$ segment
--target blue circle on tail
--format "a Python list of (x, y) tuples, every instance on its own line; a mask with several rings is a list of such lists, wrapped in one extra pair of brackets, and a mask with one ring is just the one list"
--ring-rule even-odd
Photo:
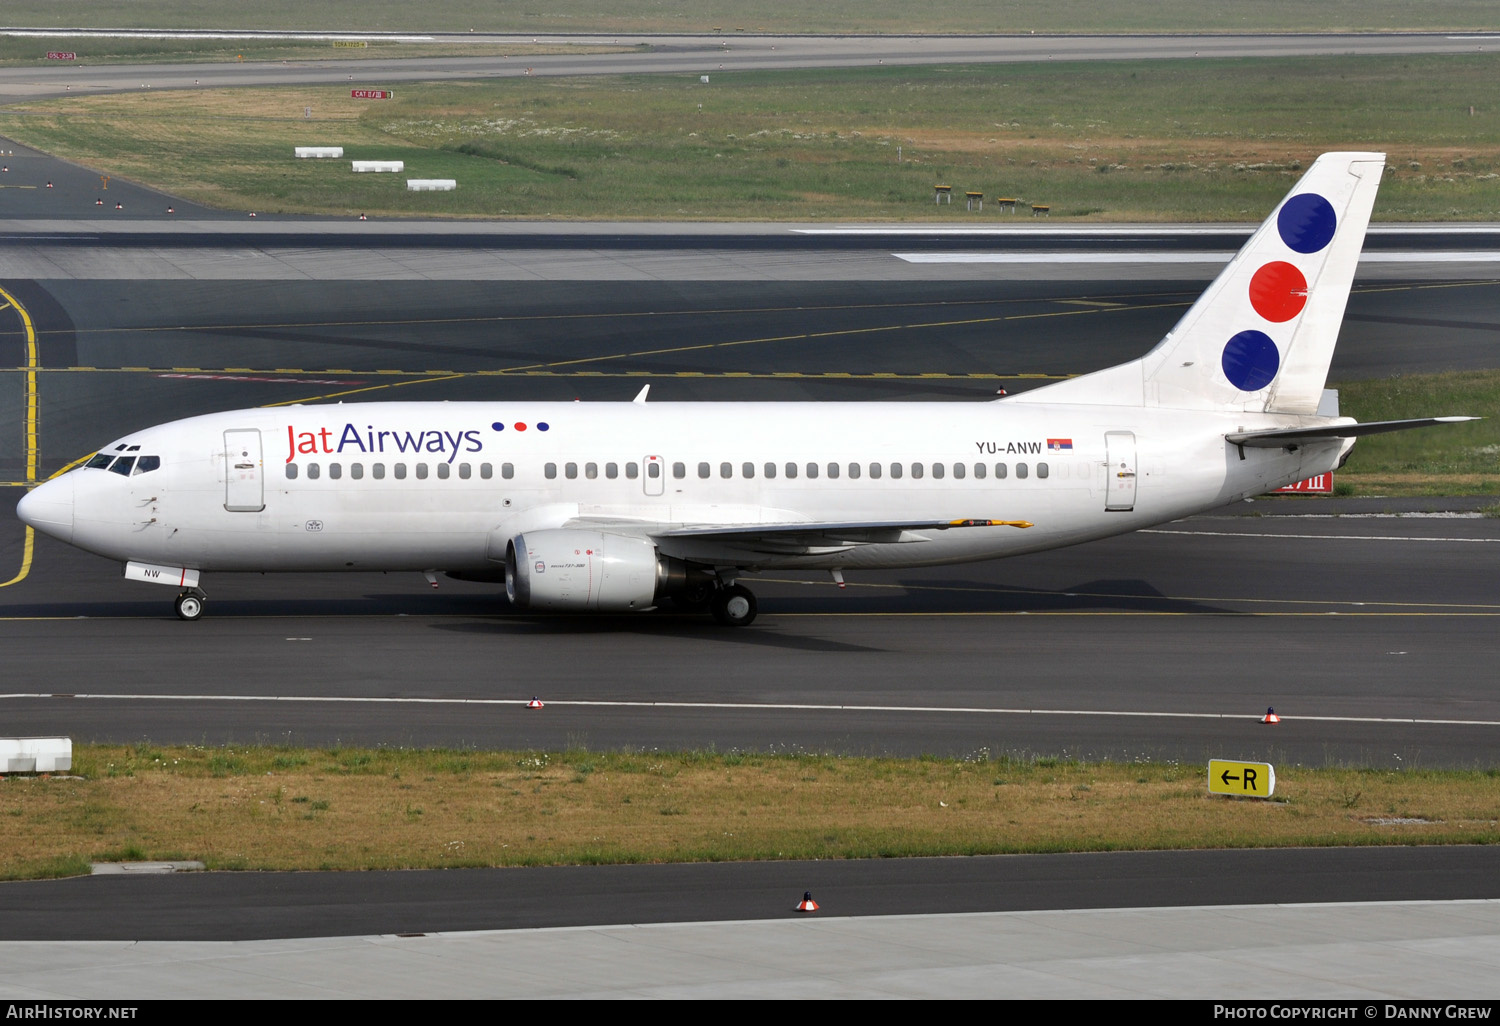
[(1285, 244), (1294, 251), (1305, 254), (1315, 253), (1326, 247), (1332, 241), (1337, 225), (1337, 218), (1331, 203), (1317, 193), (1303, 193), (1288, 199), (1282, 207), (1277, 218), (1278, 231)]
[(1274, 379), (1279, 369), (1280, 355), (1274, 341), (1264, 333), (1253, 329), (1239, 332), (1226, 343), (1222, 357), (1222, 365), (1225, 375), (1232, 384), (1242, 391), (1249, 392), (1259, 391)]

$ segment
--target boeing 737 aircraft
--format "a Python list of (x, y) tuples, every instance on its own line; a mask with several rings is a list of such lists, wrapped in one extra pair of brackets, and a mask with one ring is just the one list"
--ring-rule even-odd
[(758, 609), (741, 576), (770, 569), (825, 570), (841, 583), (843, 570), (951, 564), (1044, 550), (1128, 532), (1253, 496), (1339, 467), (1359, 435), (1471, 418), (1449, 417), (1359, 424), (1337, 413), (1337, 396), (1323, 387), (1385, 161), (1380, 153), (1328, 153), (1318, 160), (1173, 330), (1145, 356), (1128, 363), (1003, 399), (980, 403), (653, 403), (645, 393), (621, 403), (379, 403), (240, 410), (190, 418), (134, 432), (102, 448), (87, 464), (40, 485), (19, 502), (18, 516), (38, 531), (124, 564), (126, 578), (173, 586), (178, 616), (195, 621), (204, 611), (203, 573), (243, 571), (412, 571), (499, 583), (518, 610), (647, 611), (666, 599), (708, 607), (722, 624), (749, 625)]

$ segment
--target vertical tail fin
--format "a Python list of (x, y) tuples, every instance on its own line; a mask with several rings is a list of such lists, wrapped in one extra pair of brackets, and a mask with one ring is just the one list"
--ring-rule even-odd
[(1192, 409), (1238, 410), (1313, 415), (1318, 407), (1384, 165), (1384, 153), (1341, 152), (1322, 155), (1167, 336), (1139, 361), (1022, 395), (1035, 402), (1096, 402)]

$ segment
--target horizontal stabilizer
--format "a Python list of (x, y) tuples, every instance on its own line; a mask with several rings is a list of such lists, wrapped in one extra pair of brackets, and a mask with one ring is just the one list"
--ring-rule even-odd
[(1483, 418), (1465, 416), (1438, 417), (1281, 429), (1229, 433), (1224, 437), (1232, 444), (1255, 448), (1279, 448), (1292, 445), (1331, 441), (1434, 425), (1465, 422)]

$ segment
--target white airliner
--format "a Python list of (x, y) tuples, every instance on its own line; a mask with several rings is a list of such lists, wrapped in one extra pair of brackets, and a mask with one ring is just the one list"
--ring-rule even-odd
[(843, 570), (951, 564), (1055, 548), (1136, 530), (1274, 489), (1340, 467), (1358, 435), (1470, 418), (1452, 417), (1361, 424), (1337, 414), (1337, 398), (1324, 384), (1384, 164), (1383, 153), (1329, 153), (1320, 158), (1171, 332), (1148, 354), (1129, 363), (999, 400), (979, 403), (653, 403), (645, 393), (621, 403), (379, 403), (240, 410), (185, 419), (130, 434), (22, 498), (17, 513), (28, 525), (75, 546), (124, 563), (126, 578), (173, 586), (180, 618), (197, 620), (204, 608), (201, 574), (218, 571), (411, 571), (498, 582), (520, 610), (647, 611), (666, 599), (709, 608), (720, 622), (743, 626), (756, 618), (756, 599), (738, 578), (771, 569), (826, 570), (841, 584)]

